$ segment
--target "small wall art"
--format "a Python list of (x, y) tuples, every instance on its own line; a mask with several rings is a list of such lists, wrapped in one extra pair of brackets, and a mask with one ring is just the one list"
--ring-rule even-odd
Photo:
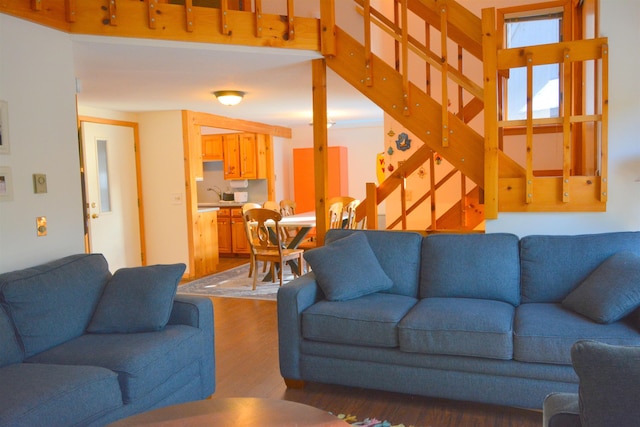
[(8, 102), (0, 100), (0, 154), (9, 154), (9, 132), (8, 109)]
[(9, 201), (13, 200), (12, 182), (11, 171), (9, 167), (4, 166), (0, 166), (0, 201)]

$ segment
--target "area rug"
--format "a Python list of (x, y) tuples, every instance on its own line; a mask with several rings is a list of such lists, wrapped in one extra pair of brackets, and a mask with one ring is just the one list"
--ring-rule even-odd
[[(249, 264), (242, 265), (235, 268), (211, 275), (180, 285), (177, 291), (178, 294), (209, 296), (271, 300), (276, 300), (279, 283), (278, 279), (275, 283), (270, 281), (266, 282), (262, 281), (265, 275), (262, 271), (262, 263), (259, 263), (258, 272), (258, 279), (256, 290), (252, 290), (253, 278), (248, 278)], [(294, 277), (287, 265), (284, 270), (283, 283), (291, 281)]]
[(337, 417), (343, 420), (349, 424), (354, 426), (369, 427), (415, 427), (411, 425), (399, 424), (393, 424), (388, 421), (382, 421), (375, 418), (365, 418), (359, 420), (356, 416), (345, 414), (338, 414)]

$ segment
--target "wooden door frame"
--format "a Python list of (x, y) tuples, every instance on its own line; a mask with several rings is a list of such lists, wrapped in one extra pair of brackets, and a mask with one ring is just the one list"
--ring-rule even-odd
[(134, 150), (136, 169), (136, 179), (138, 203), (138, 216), (140, 239), (141, 265), (147, 265), (144, 219), (144, 208), (142, 192), (142, 183), (140, 171), (140, 144), (138, 123), (126, 121), (109, 119), (79, 115), (77, 120), (78, 124), (78, 133), (80, 149), (80, 164), (82, 180), (83, 217), (85, 237), (85, 252), (89, 254), (91, 250), (88, 235), (88, 229), (86, 221), (86, 190), (85, 186), (83, 144), (81, 133), (81, 126), (83, 122), (116, 126), (128, 127), (132, 129), (134, 141)]

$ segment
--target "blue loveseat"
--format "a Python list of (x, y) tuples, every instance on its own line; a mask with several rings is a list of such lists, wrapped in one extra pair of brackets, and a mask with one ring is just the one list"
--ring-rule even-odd
[(578, 378), (571, 364), (571, 347), (579, 339), (589, 339), (616, 345), (640, 345), (636, 306), (640, 305), (640, 281), (637, 274), (640, 257), (640, 232), (627, 232), (572, 236), (527, 236), (522, 238), (509, 234), (436, 234), (425, 237), (413, 232), (330, 230), (326, 237), (326, 245), (304, 254), (313, 270), (283, 287), (278, 291), (278, 320), (280, 371), (289, 386), (300, 385), (307, 381), (336, 384), (452, 399), (536, 409), (542, 408), (545, 396), (552, 392), (577, 393)]
[(174, 295), (185, 265), (162, 265), (119, 270), (112, 275), (103, 256), (98, 254), (78, 254), (23, 270), (0, 274), (0, 426), (67, 426), (104, 425), (133, 414), (168, 405), (206, 398), (214, 392), (213, 306), (209, 299)]

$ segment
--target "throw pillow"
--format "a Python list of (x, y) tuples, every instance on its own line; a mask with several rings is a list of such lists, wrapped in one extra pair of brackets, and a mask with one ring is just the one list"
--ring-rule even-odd
[(184, 264), (171, 264), (119, 269), (108, 282), (97, 306), (87, 331), (91, 333), (130, 333), (155, 331), (163, 329), (169, 320), (178, 284), (186, 267)]
[(562, 305), (597, 322), (605, 324), (617, 321), (629, 314), (640, 304), (640, 257), (630, 252), (620, 252), (613, 255), (600, 264), (586, 279), (563, 300)]
[(599, 426), (637, 426), (640, 418), (640, 405), (638, 405), (638, 396), (640, 380), (640, 347), (610, 345), (594, 341), (582, 340), (574, 344), (571, 351), (572, 365), (579, 378), (579, 391), (580, 413), (582, 427)]
[(322, 247), (304, 252), (304, 257), (311, 267), (316, 277), (318, 285), (324, 293), (327, 300), (336, 301), (343, 301), (352, 299), (391, 288), (393, 283), (383, 270), (369, 244), (366, 236), (361, 232), (355, 232), (346, 237), (336, 240)]

